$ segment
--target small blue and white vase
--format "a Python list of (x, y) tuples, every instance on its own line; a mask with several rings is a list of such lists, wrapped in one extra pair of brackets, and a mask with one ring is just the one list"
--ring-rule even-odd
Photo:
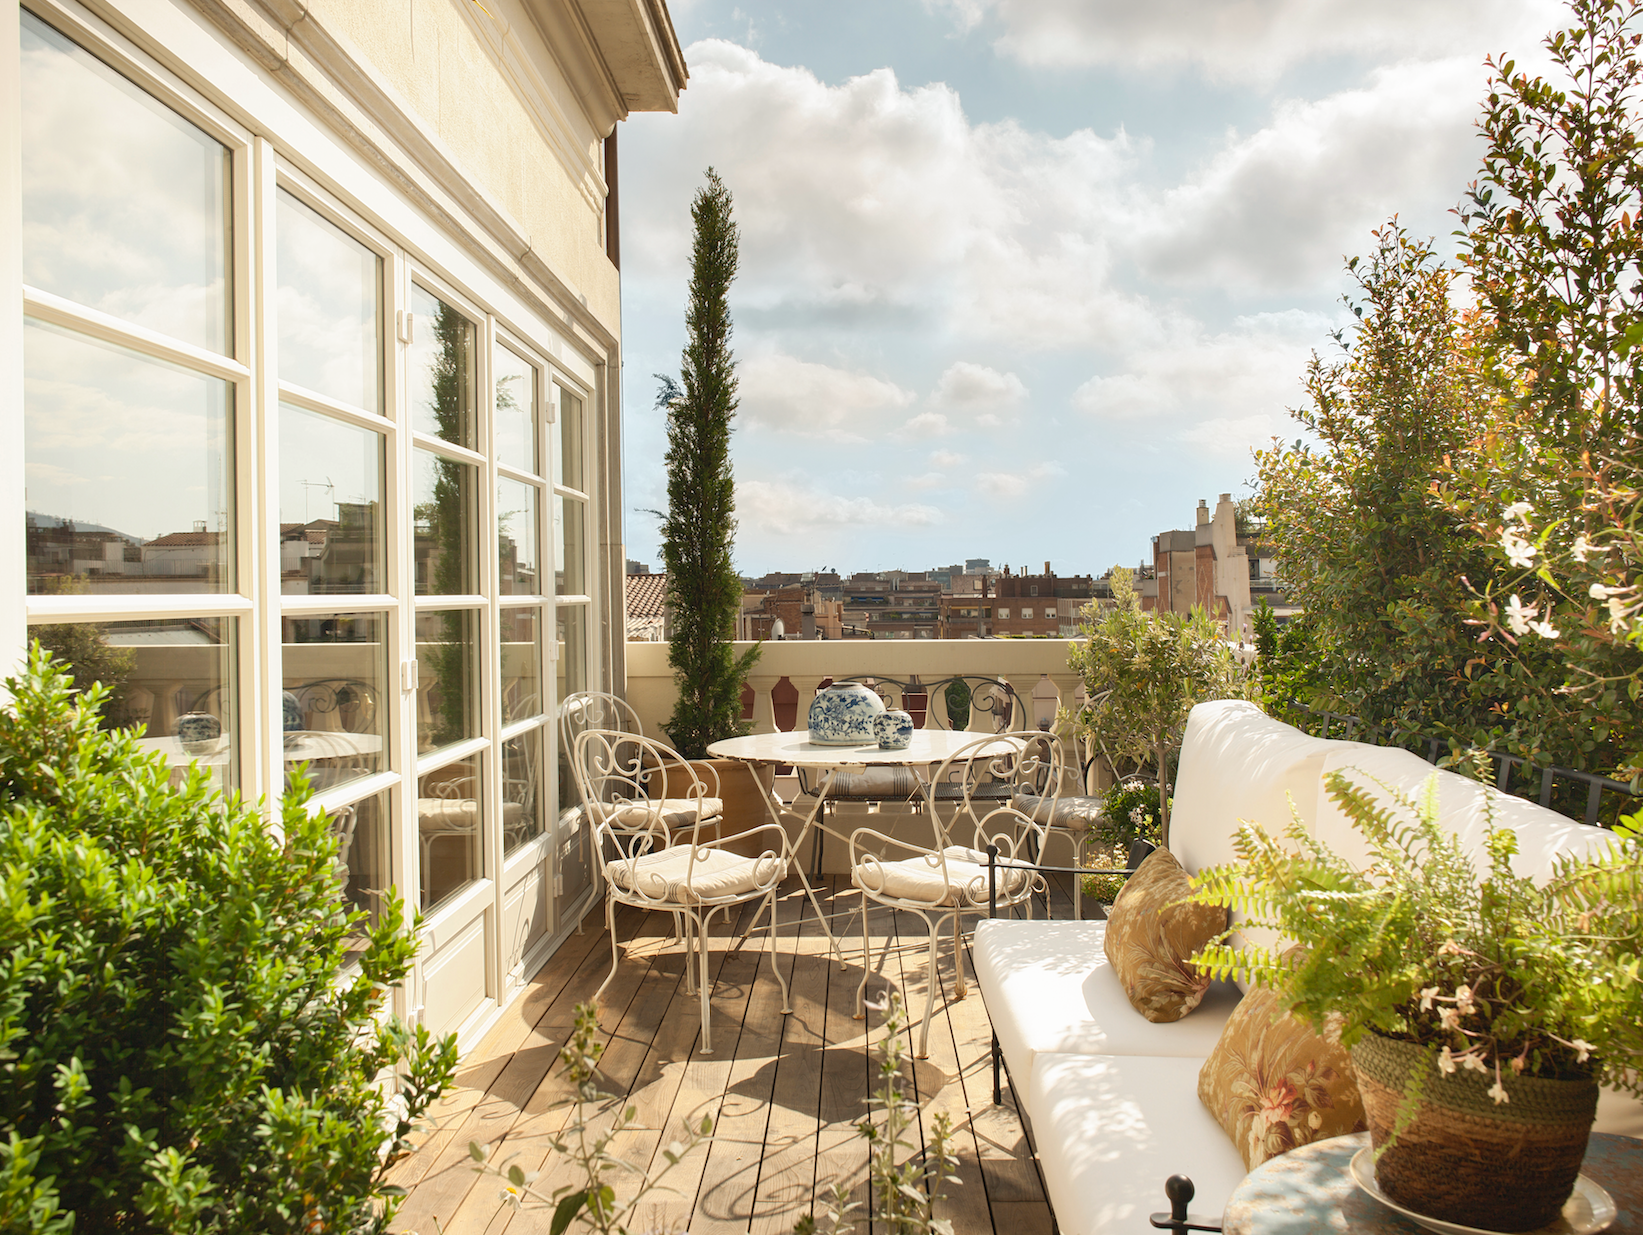
[(283, 692), (282, 706), (283, 728), (286, 733), (301, 731), (305, 728), (305, 717), (301, 702), (294, 692), (287, 690)]
[(912, 717), (905, 711), (898, 709), (890, 709), (873, 718), (873, 724), (879, 747), (886, 750), (902, 750), (909, 748), (914, 728)]
[(222, 734), (222, 722), (213, 714), (201, 712), (189, 712), (178, 717), (176, 723), (176, 736), (185, 752), (197, 756), (214, 753)]
[(808, 715), (809, 741), (814, 744), (843, 746), (874, 744), (877, 739), (873, 720), (885, 712), (885, 704), (877, 693), (859, 682), (836, 682), (819, 692), (810, 707)]

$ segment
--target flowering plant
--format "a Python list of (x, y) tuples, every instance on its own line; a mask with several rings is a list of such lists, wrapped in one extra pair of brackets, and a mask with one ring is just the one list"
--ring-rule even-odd
[(1391, 790), (1392, 810), (1337, 772), (1326, 777), (1327, 790), (1370, 844), (1372, 861), (1358, 870), (1292, 822), (1281, 841), (1254, 824), (1244, 824), (1235, 842), (1239, 863), (1205, 870), (1194, 880), (1194, 901), (1242, 910), (1241, 930), (1268, 926), (1306, 949), (1213, 943), (1192, 959), (1219, 978), (1235, 972), (1275, 991), (1287, 1008), (1331, 1039), (1350, 1045), (1369, 1032), (1424, 1045), (1443, 1072), (1472, 1071), (1485, 1075), (1495, 1103), (1510, 1102), (1514, 1077), (1591, 1078), (1643, 1096), (1643, 990), (1643, 845), (1619, 838), (1597, 859), (1560, 858), (1552, 877), (1539, 886), (1511, 870), (1518, 839), (1511, 830), (1490, 828), (1486, 842), (1488, 870), (1481, 878), (1459, 838), (1437, 822), (1437, 781), (1434, 775), (1417, 800)]

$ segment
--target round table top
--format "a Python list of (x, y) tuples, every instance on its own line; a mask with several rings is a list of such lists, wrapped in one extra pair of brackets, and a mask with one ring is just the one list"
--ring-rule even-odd
[[(1391, 1210), (1356, 1187), (1348, 1168), (1354, 1153), (1370, 1144), (1368, 1133), (1358, 1133), (1304, 1145), (1267, 1161), (1247, 1176), (1229, 1200), (1223, 1215), (1224, 1235), (1320, 1235), (1351, 1232), (1367, 1235), (1430, 1235), (1423, 1227)], [(1627, 1137), (1593, 1132), (1581, 1172), (1610, 1192), (1619, 1212), (1608, 1232), (1643, 1232), (1643, 1141)]]
[[(808, 741), (808, 731), (776, 732), (720, 740), (707, 748), (709, 756), (755, 763), (777, 763), (812, 769), (863, 767), (869, 765), (923, 765), (939, 763), (973, 743), (982, 742), (988, 735), (971, 731), (915, 730), (907, 749), (885, 750), (872, 743), (855, 746), (813, 744)], [(970, 752), (977, 758), (1006, 754), (1019, 750), (1018, 742), (999, 738), (993, 743)]]

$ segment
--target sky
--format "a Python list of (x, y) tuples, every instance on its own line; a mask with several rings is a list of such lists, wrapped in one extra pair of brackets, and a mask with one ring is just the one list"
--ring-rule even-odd
[(1504, 53), (1531, 70), (1545, 63), (1540, 39), (1568, 22), (1562, 5), (1539, 0), (669, 0), (690, 75), (676, 114), (633, 114), (620, 132), (627, 556), (661, 569), (654, 511), (665, 508), (665, 429), (653, 373), (678, 374), (689, 269), (690, 203), (712, 165), (733, 194), (742, 265), (731, 295), (740, 397), (733, 437), (740, 572), (921, 570), (986, 557), (994, 566), (1088, 575), (1149, 558), (1153, 534), (1192, 525), (1198, 500), (1251, 492), (1255, 449), (1295, 438), (1308, 358), (1340, 355), (1331, 333), (1349, 325), (1347, 257), (1370, 251), (1373, 229), (1392, 218), (1453, 255), (1453, 208), (1477, 173), (1483, 148), (1475, 127), (1489, 79), (1484, 57)]

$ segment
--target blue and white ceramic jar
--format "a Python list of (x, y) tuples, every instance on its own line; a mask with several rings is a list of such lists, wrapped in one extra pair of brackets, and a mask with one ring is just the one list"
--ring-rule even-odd
[(808, 711), (809, 742), (825, 745), (863, 745), (875, 743), (874, 718), (886, 712), (884, 702), (876, 692), (858, 682), (836, 682), (819, 692)]
[(909, 748), (914, 728), (912, 717), (905, 711), (898, 709), (890, 709), (873, 718), (873, 724), (879, 747), (886, 750), (902, 750)]
[(176, 721), (176, 736), (185, 752), (196, 756), (214, 753), (222, 735), (222, 724), (219, 718), (212, 714), (203, 712), (190, 712), (179, 716)]

